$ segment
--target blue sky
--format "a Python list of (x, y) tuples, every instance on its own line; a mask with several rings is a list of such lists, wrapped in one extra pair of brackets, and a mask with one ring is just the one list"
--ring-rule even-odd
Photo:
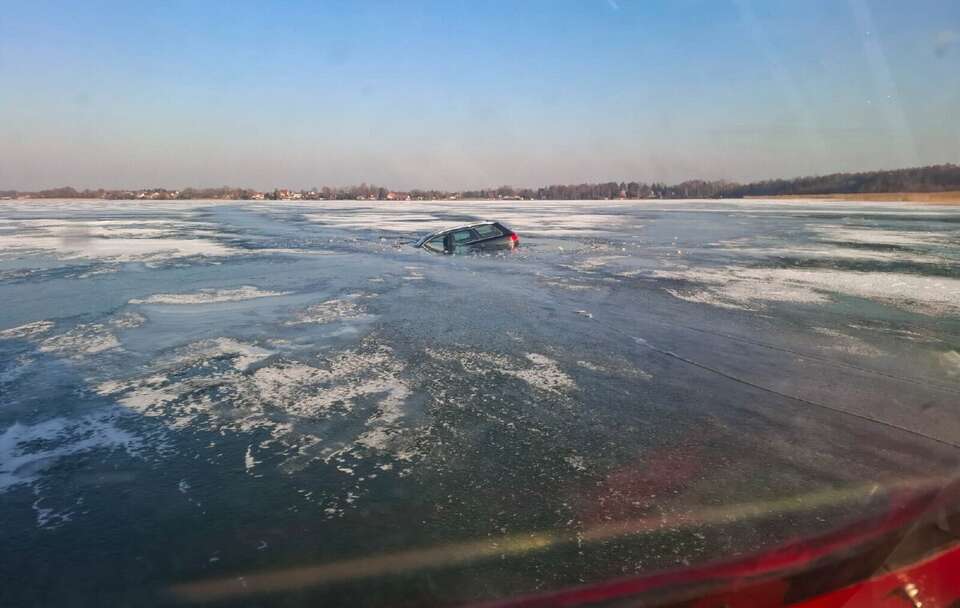
[(960, 161), (960, 2), (949, 1), (636, 1), (624, 0), (445, 2), (57, 2), (0, 0), (0, 188), (26, 189), (62, 185), (114, 187), (216, 185), (304, 187), (372, 182), (397, 188), (426, 187), (459, 188), (629, 179), (675, 181), (693, 177), (746, 179)]

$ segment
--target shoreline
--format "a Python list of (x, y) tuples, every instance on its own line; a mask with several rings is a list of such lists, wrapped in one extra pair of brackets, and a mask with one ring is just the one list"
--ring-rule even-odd
[(402, 201), (354, 199), (266, 199), (134, 199), (70, 198), (28, 197), (10, 198), (0, 198), (0, 204), (5, 203), (25, 201), (75, 202), (158, 203), (201, 201), (216, 203), (288, 203), (309, 202), (313, 203), (348, 202), (381, 202), (401, 205), (407, 203), (511, 202), (520, 203), (553, 202), (641, 202), (660, 203), (674, 201), (728, 202), (743, 201), (760, 202), (767, 201), (772, 203), (784, 201), (871, 203), (914, 203), (926, 205), (953, 206), (960, 206), (960, 191), (948, 191), (944, 192), (909, 192), (841, 194), (789, 195), (749, 196), (734, 198), (651, 198), (629, 199), (480, 199), (467, 198), (455, 199), (431, 199)]
[(908, 192), (874, 193), (828, 194), (802, 195), (752, 196), (744, 197), (744, 200), (795, 200), (849, 202), (906, 202), (937, 205), (960, 205), (960, 191), (946, 191), (942, 192)]

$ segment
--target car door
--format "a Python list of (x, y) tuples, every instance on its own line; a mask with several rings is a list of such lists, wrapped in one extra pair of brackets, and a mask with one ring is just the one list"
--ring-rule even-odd
[(470, 252), (474, 250), (474, 246), (479, 239), (478, 233), (471, 229), (462, 229), (453, 231), (450, 235), (450, 252), (457, 254)]
[(474, 229), (480, 239), (475, 246), (484, 251), (496, 251), (511, 248), (511, 243), (508, 235), (495, 224), (482, 224), (484, 225), (475, 226)]

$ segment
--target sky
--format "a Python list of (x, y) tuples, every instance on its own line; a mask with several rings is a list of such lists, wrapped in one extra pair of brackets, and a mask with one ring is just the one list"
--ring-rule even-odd
[(677, 182), (689, 178), (744, 180), (960, 162), (960, 5), (959, 1), (801, 0), (571, 0), (480, 0), (435, 2), (185, 1), (144, 2), (0, 0), (0, 188), (27, 190), (58, 186), (125, 188), (235, 185), (263, 189), (373, 183), (393, 188), (468, 188), (625, 180)]

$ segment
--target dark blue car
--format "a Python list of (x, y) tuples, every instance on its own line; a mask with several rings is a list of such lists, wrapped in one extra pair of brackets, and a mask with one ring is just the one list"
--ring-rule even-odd
[(489, 252), (512, 250), (519, 246), (519, 239), (518, 235), (498, 222), (487, 221), (457, 227), (435, 232), (427, 235), (418, 240), (415, 245), (435, 253), (449, 254), (460, 253)]

